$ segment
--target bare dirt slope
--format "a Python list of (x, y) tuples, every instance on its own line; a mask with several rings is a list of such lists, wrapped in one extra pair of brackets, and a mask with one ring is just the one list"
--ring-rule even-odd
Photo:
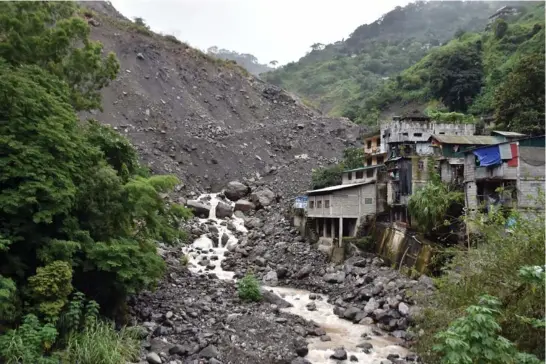
[(346, 147), (358, 144), (359, 128), (345, 119), (324, 118), (298, 102), (287, 93), (248, 74), (232, 63), (215, 60), (183, 44), (177, 44), (159, 35), (147, 35), (136, 31), (106, 2), (85, 2), (84, 6), (90, 7), (98, 14), (92, 22), (92, 39), (102, 42), (106, 51), (114, 51), (121, 64), (119, 76), (103, 92), (103, 111), (84, 115), (112, 125), (129, 137), (137, 148), (142, 159), (157, 173), (175, 173), (185, 184), (184, 193), (220, 190), (228, 181), (248, 179), (264, 183), (287, 198), (308, 188), (311, 169), (334, 161)]

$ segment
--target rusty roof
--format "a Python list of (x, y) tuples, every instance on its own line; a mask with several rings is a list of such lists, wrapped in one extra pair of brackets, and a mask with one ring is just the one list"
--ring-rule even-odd
[(503, 141), (499, 138), (492, 136), (470, 136), (448, 135), (439, 135), (435, 134), (430, 137), (434, 139), (441, 143), (450, 144), (478, 145), (489, 145), (496, 144)]

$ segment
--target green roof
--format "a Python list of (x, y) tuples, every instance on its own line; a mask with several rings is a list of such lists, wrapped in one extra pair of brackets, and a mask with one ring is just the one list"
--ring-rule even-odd
[(383, 166), (383, 164), (376, 164), (378, 165), (367, 166), (353, 169), (349, 170), (344, 170), (343, 173), (349, 172), (358, 171), (364, 170), (377, 168)]

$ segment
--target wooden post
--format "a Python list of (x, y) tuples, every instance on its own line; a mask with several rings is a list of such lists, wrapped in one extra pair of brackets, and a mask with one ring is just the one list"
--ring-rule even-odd
[(342, 247), (343, 229), (343, 219), (341, 216), (339, 219), (339, 243), (339, 247)]

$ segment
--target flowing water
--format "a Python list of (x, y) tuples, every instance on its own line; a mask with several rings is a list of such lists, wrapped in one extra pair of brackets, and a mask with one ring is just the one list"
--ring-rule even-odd
[[(310, 312), (305, 306), (311, 302), (309, 291), (284, 287), (263, 287), (274, 292), (294, 306), (282, 310), (314, 322), (325, 330), (331, 341), (322, 341), (317, 337), (308, 340), (309, 346), (309, 352), (306, 359), (315, 364), (334, 364), (339, 362), (328, 358), (334, 353), (334, 349), (344, 347), (349, 356), (353, 355), (357, 357), (359, 363), (380, 364), (390, 354), (397, 354), (403, 357), (409, 354), (407, 350), (396, 344), (397, 339), (387, 336), (374, 336), (371, 325), (359, 325), (337, 317), (333, 312), (334, 306), (327, 302), (327, 296), (316, 294), (317, 299), (313, 300), (316, 306), (316, 310)], [(188, 248), (184, 249), (189, 258), (189, 269), (196, 273), (213, 272), (221, 279), (232, 280), (234, 272), (224, 271), (220, 266), (228, 247), (238, 244), (238, 240), (232, 232), (225, 225), (221, 225), (223, 220), (216, 218), (215, 211), (219, 200), (216, 194), (207, 194), (199, 198), (210, 196), (210, 202), (211, 207), (209, 219), (200, 219), (201, 223), (213, 223), (219, 231), (218, 243), (216, 244), (204, 234), (192, 243), (193, 251)], [(242, 219), (233, 216), (231, 220), (237, 231), (243, 233), (247, 232)], [(356, 346), (364, 342), (368, 342), (374, 346), (369, 355)], [(213, 270), (207, 270), (197, 263), (204, 257), (215, 266)], [(224, 233), (230, 238), (222, 247), (221, 238)], [(361, 337), (365, 333), (371, 339), (366, 341)], [(213, 256), (217, 256), (218, 260), (209, 260)]]

